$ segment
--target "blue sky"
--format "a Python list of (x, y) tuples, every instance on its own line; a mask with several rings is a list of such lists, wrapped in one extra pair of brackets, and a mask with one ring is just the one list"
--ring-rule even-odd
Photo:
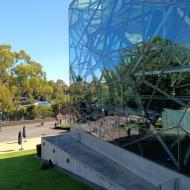
[(68, 18), (68, 7), (71, 1), (72, 0), (0, 0), (1, 9), (0, 12), (0, 44), (10, 44), (14, 51), (24, 50), (31, 56), (33, 60), (37, 61), (42, 64), (45, 71), (46, 71), (48, 80), (63, 79), (67, 83), (69, 83), (69, 59)]

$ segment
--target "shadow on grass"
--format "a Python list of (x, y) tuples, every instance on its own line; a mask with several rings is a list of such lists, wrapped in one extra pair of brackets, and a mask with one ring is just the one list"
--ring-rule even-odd
[(77, 181), (71, 177), (55, 169), (51, 169), (43, 171), (40, 168), (40, 162), (35, 158), (35, 154), (28, 152), (26, 156), (24, 152), (20, 152), (18, 153), (13, 153), (4, 155), (4, 158), (1, 154), (0, 159), (0, 189), (5, 190), (18, 190), (16, 189), (23, 190), (47, 190), (49, 189), (58, 190), (62, 189), (67, 190), (90, 190), (90, 188), (83, 184)]

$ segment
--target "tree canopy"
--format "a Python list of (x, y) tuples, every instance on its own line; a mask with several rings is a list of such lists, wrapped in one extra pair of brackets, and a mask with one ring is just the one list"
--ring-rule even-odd
[(64, 102), (66, 97), (68, 93), (68, 87), (63, 80), (58, 79), (56, 82), (52, 81), (47, 81), (46, 74), (43, 69), (41, 64), (33, 60), (25, 51), (21, 50), (18, 52), (13, 51), (10, 45), (6, 45), (2, 44), (4, 45), (0, 45), (0, 113), (5, 115), (9, 115), (14, 113), (18, 111), (23, 104), (28, 105), (37, 101), (50, 101), (54, 102), (54, 99), (58, 99)]

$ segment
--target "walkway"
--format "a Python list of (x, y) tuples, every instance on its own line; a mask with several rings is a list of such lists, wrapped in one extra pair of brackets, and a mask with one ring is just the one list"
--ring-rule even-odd
[[(53, 129), (54, 125), (54, 122), (47, 122), (49, 123), (45, 123), (45, 125), (41, 126), (41, 124), (31, 124), (25, 125), (27, 138), (27, 142), (23, 142), (23, 150), (29, 150), (36, 149), (36, 145), (41, 143), (41, 137), (44, 136), (54, 135), (61, 134), (62, 134), (66, 131), (62, 130), (57, 130)], [(20, 151), (21, 146), (18, 145), (18, 133), (20, 130), (22, 131), (23, 126), (19, 125), (18, 126), (14, 126), (2, 127), (0, 131), (0, 154), (18, 151)]]
[[(27, 138), (30, 139), (39, 137), (44, 136), (50, 135), (61, 134), (65, 131), (61, 130), (57, 130), (53, 129), (54, 127), (54, 122), (47, 122), (49, 123), (45, 123), (43, 126), (39, 123), (40, 124), (31, 124), (25, 125)], [(1, 127), (0, 134), (0, 143), (3, 142), (8, 142), (17, 141), (18, 136), (18, 132), (21, 130), (22, 132), (23, 125), (17, 125), (19, 126), (15, 126)]]
[[(21, 147), (22, 146), (18, 145), (17, 141), (12, 141), (10, 142), (6, 142), (0, 143), (0, 154), (8, 153), (12, 152), (21, 151)], [(23, 147), (23, 151), (27, 150), (31, 150), (36, 149), (36, 145), (41, 143), (41, 137), (36, 137), (38, 138), (27, 139), (26, 143), (24, 140), (22, 147)]]

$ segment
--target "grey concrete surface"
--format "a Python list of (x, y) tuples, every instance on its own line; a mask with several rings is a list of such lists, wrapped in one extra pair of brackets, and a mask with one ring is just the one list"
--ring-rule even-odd
[(78, 175), (76, 175), (72, 173), (71, 172), (64, 169), (56, 166), (56, 167), (59, 171), (63, 172), (79, 181), (82, 183), (83, 183), (90, 187), (94, 190), (107, 190), (105, 188), (101, 187), (96, 184), (89, 181), (83, 178)]
[(73, 130), (71, 134), (77, 140), (80, 133), (80, 141), (84, 144), (90, 147), (101, 154), (109, 158), (113, 161), (116, 162), (137, 175), (141, 175), (145, 180), (149, 181), (153, 184), (157, 185), (161, 184), (166, 181), (174, 180), (178, 175), (178, 174), (164, 167), (135, 154), (119, 147), (110, 143), (100, 140), (91, 135), (88, 134), (77, 130), (73, 128), (72, 131)]
[(74, 128), (72, 128), (71, 133), (66, 135), (43, 138), (41, 140), (45, 142), (45, 146), (42, 149), (43, 158), (51, 158), (55, 163), (61, 167), (74, 173), (86, 179), (102, 186), (110, 190), (122, 190), (126, 189), (135, 190), (151, 189), (152, 190), (156, 189), (163, 190), (189, 190), (190, 182), (190, 178), (184, 176), (137, 155), (112, 144), (98, 139), (91, 135)]
[(79, 160), (87, 165), (91, 168), (104, 176), (113, 182), (120, 185), (120, 186), (126, 188), (124, 189), (137, 190), (153, 190), (156, 188), (155, 187), (141, 178), (137, 176), (128, 170), (127, 170), (115, 162), (114, 162), (108, 158), (97, 152), (85, 145), (79, 142), (67, 144), (67, 146), (64, 142), (61, 146), (63, 149), (65, 151)]
[[(65, 132), (62, 130), (57, 130), (53, 129), (54, 125), (54, 122), (47, 122), (46, 124), (45, 122), (43, 126), (41, 126), (41, 123), (38, 123), (25, 125), (26, 129), (26, 134), (28, 139), (31, 138), (41, 137), (42, 136), (63, 134)], [(12, 126), (2, 127), (0, 131), (0, 142), (17, 141), (17, 138), (19, 130), (22, 130), (23, 125), (20, 125), (16, 126)]]
[[(140, 177), (134, 174), (125, 168), (96, 151), (76, 140), (72, 138), (70, 134), (62, 136), (58, 137), (53, 137), (47, 138), (48, 142), (45, 137), (41, 140), (46, 143), (45, 144), (42, 149), (42, 157), (45, 159), (52, 158), (53, 162), (66, 169), (92, 182), (100, 185), (110, 190), (156, 190), (159, 188), (144, 180)], [(69, 159), (69, 163), (65, 160)], [(54, 153), (51, 152), (54, 151)]]
[(189, 190), (190, 184), (190, 178), (159, 165), (156, 163), (146, 159), (131, 152), (126, 150), (107, 142), (98, 139), (93, 136), (78, 130), (79, 129), (73, 128), (71, 130), (71, 135), (76, 139), (103, 155), (109, 158), (120, 165), (138, 176), (141, 176), (144, 180), (148, 181), (157, 186), (160, 186), (160, 188), (168, 190), (176, 190), (177, 187), (178, 189), (179, 190)]

